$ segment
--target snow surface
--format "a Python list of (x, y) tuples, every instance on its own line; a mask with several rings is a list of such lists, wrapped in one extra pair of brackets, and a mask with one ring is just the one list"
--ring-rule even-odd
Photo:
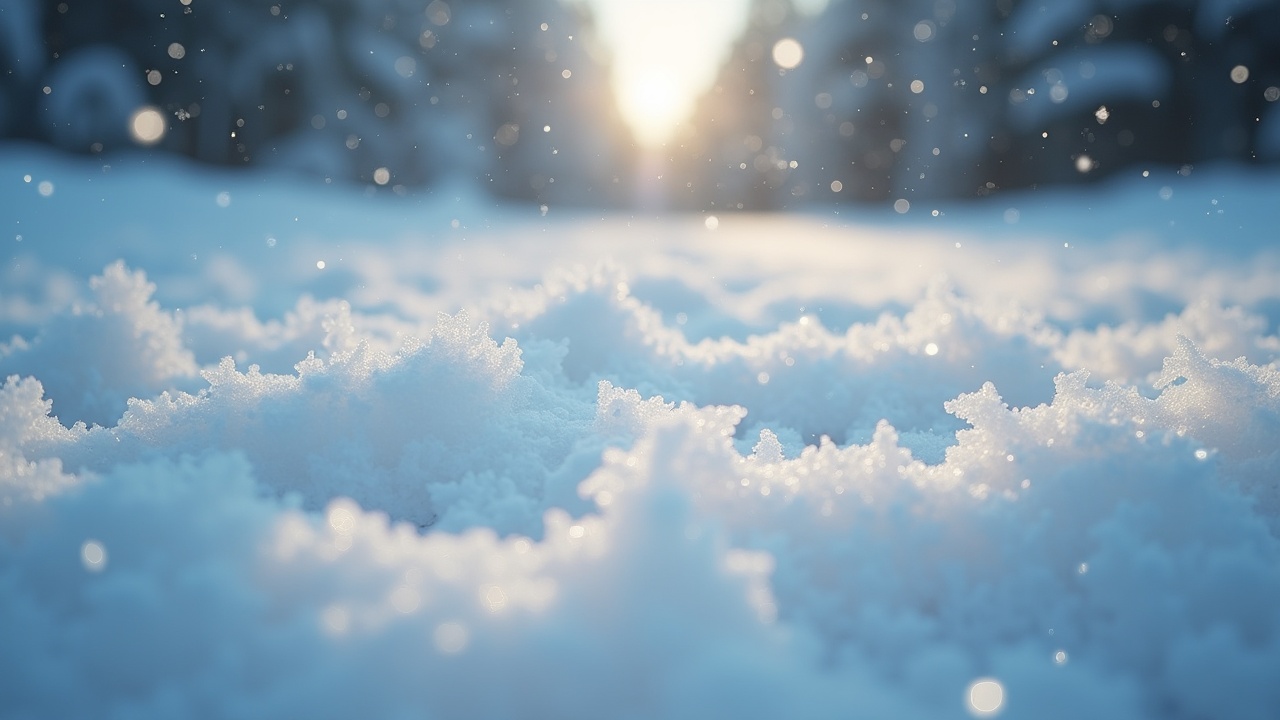
[(262, 173), (216, 174), (145, 154), (100, 165), (12, 145), (0, 153), (0, 378), (0, 717), (341, 717), (595, 718), (966, 717), (991, 708), (1009, 718), (1271, 718), (1280, 701), (1280, 371), (1280, 266), (1272, 208), (1280, 177), (1233, 169), (1153, 170), (1086, 191), (996, 196), (980, 204), (782, 216), (605, 216), (494, 203), (464, 188), (399, 199)]

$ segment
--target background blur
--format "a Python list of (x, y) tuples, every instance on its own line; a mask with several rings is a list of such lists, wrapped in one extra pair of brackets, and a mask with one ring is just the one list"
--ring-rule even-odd
[[(869, 0), (741, 0), (738, 16), (678, 18), (670, 3), (633, 0), (278, 0), (0, 0), (0, 137), (96, 155), (142, 146), (218, 165), (288, 167), (330, 182), (358, 182), (388, 193), (473, 183), (498, 197), (589, 206), (761, 210), (847, 203), (978, 197), (1004, 189), (1089, 182), (1120, 171), (1217, 161), (1259, 163), (1280, 160), (1280, 2), (1257, 0)], [(652, 88), (613, 71), (616, 66), (681, 65), (684, 52), (726, 27), (730, 31), (697, 97), (668, 99), (660, 75)], [(644, 37), (640, 50), (625, 50), (619, 38)]]

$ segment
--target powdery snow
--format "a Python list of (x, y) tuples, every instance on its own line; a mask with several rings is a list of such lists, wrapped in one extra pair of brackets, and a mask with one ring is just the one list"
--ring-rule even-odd
[[(464, 194), (388, 204), (246, 177), (190, 178), (181, 167), (125, 166), (106, 175), (27, 152), (9, 152), (0, 164), (7, 184), (39, 162), (62, 189), (35, 201), (29, 182), (0, 194), (18, 230), (3, 260), (0, 420), (0, 717), (469, 717), (474, 718), (965, 717), (986, 707), (978, 681), (996, 681), (1005, 717), (1271, 718), (1280, 696), (1280, 389), (1276, 252), (1258, 230), (1274, 179), (1134, 179), (1098, 195), (1017, 196), (1019, 224), (1008, 224), (1007, 200), (902, 218), (873, 211), (861, 218), (721, 216), (712, 231), (702, 218), (542, 217), (536, 208), (491, 208)], [(63, 235), (57, 210), (64, 190), (120, 199), (84, 209), (75, 237)], [(1196, 218), (1221, 206), (1159, 201), (1162, 187), (1190, 198), (1236, 198), (1230, 214)], [(173, 225), (170, 245), (147, 240), (186, 210), (213, 215), (212, 226)], [(254, 206), (219, 216), (210, 185)], [(129, 201), (164, 206), (157, 219), (130, 215)], [(1059, 218), (1096, 217), (1088, 232)]]

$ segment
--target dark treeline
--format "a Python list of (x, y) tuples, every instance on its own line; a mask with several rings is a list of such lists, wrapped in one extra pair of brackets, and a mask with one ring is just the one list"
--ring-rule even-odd
[(589, 33), (589, 20), (580, 9), (551, 0), (9, 0), (0, 6), (0, 61), (8, 70), (0, 79), (0, 135), (47, 142), (74, 152), (98, 153), (136, 143), (129, 133), (130, 117), (141, 106), (155, 107), (167, 121), (167, 131), (156, 147), (211, 163), (237, 165), (256, 164), (292, 167), (327, 177), (404, 187), (474, 180), (498, 195), (547, 201), (610, 204), (624, 201), (633, 150), (613, 105), (599, 102), (608, 92), (607, 56)]
[[(835, 0), (816, 18), (797, 13), (788, 0), (754, 0), (749, 29), (733, 48), (715, 87), (701, 99), (696, 115), (667, 146), (667, 204), (690, 209), (774, 209), (807, 204), (981, 196), (999, 189), (1088, 181), (1134, 166), (1192, 164), (1217, 159), (1264, 163), (1280, 156), (1280, 1), (1230, 0)], [(9, 0), (0, 5), (0, 136), (45, 142), (74, 152), (103, 153), (138, 143), (128, 130), (138, 108), (153, 107), (166, 122), (158, 148), (212, 163), (274, 165), (395, 188), (475, 181), (498, 195), (546, 202), (615, 205), (631, 201), (639, 154), (616, 113), (608, 83), (608, 54), (593, 37), (590, 16), (579, 6), (546, 0)], [(774, 60), (774, 47), (785, 38), (796, 39), (805, 52), (799, 65), (785, 70)]]

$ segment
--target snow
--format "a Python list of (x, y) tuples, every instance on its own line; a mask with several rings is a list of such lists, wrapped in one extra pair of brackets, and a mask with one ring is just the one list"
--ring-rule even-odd
[(368, 193), (264, 171), (219, 174), (143, 153), (92, 162), (11, 144), (0, 153), (0, 378), (0, 683), (0, 717), (755, 717), (1272, 717), (1280, 694), (1280, 422), (1280, 262), (1270, 209), (1280, 177), (1238, 168), (1151, 169), (1084, 190), (995, 195), (982, 202), (783, 215), (640, 216), (497, 204), (462, 187), (403, 197), (371, 187)]
[(1164, 65), (1161, 56), (1149, 48), (1133, 43), (1113, 47), (1068, 51), (1052, 59), (1048, 66), (1031, 71), (1022, 78), (1016, 87), (1038, 89), (1039, 93), (1019, 96), (1019, 107), (1011, 116), (1014, 125), (1023, 131), (1044, 127), (1056, 116), (1097, 107), (1110, 98), (1166, 99), (1174, 82), (1171, 71)]

